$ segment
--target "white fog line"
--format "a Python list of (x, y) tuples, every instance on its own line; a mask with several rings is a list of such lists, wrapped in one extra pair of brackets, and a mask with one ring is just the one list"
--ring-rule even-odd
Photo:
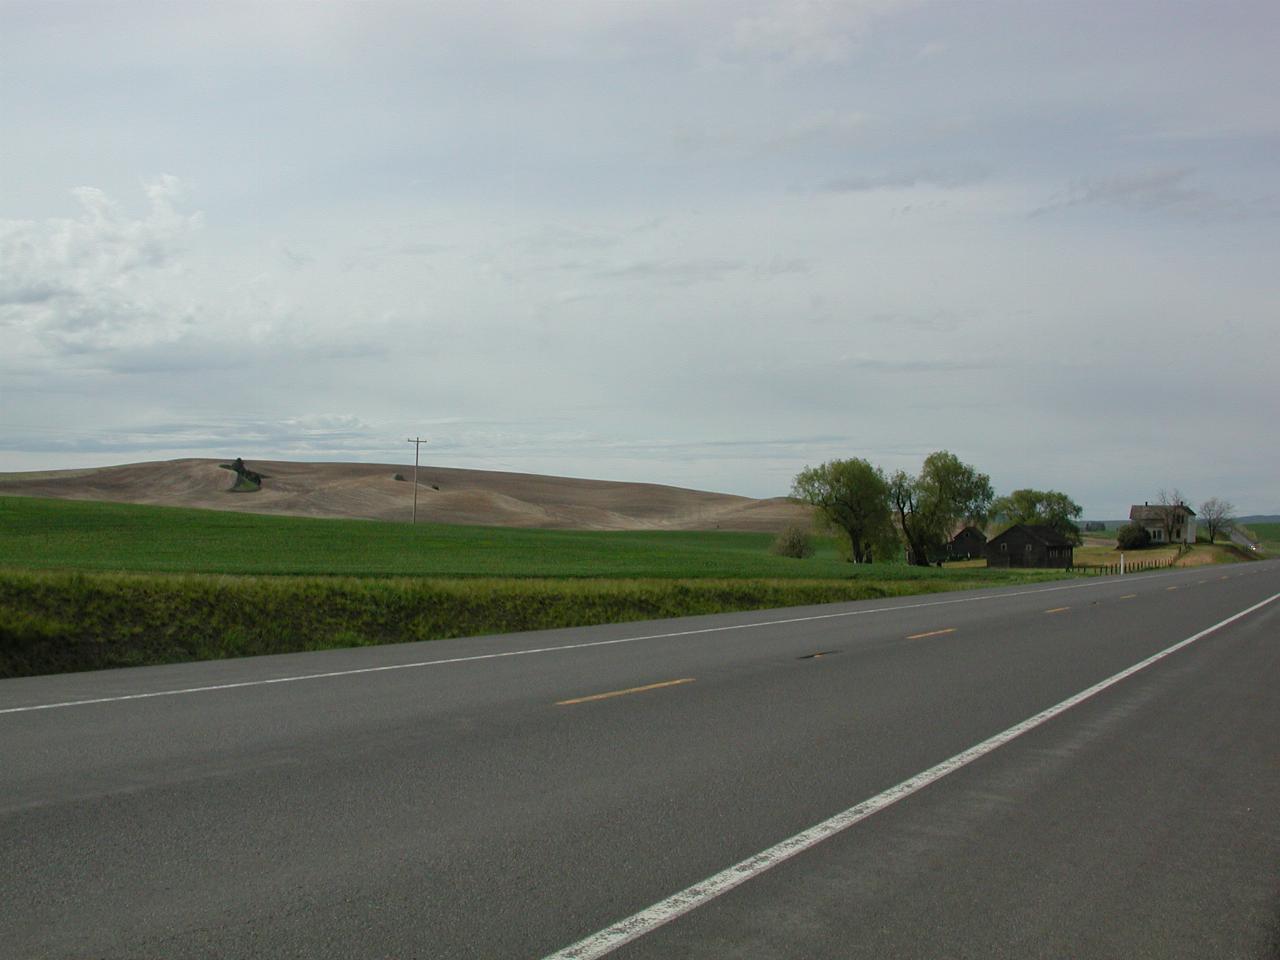
[[(0, 708), (0, 715), (80, 706), (178, 696), (191, 694), (420, 668), (598, 647), (645, 641), (799, 623), (965, 603), (982, 602), (1114, 584), (1114, 579), (1101, 580), (1005, 593), (956, 597), (948, 599), (749, 623), (728, 625), (672, 632), (441, 659), (225, 683), (6, 708)], [(1145, 581), (1176, 575), (1172, 573), (1145, 575)]]
[(980, 758), (1086, 700), (1202, 638), (1280, 598), (1280, 592), (1181, 641), (885, 791), (787, 839), (543, 959), (548, 960), (595, 960), (683, 915), (882, 810)]

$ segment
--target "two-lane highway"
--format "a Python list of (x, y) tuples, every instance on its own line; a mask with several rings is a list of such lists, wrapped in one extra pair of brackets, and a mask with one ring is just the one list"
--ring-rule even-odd
[(0, 953), (17, 957), (493, 957), (1274, 956), (1280, 943), (1280, 694), (1280, 563), (1266, 562), (942, 595), (530, 634), (0, 682)]

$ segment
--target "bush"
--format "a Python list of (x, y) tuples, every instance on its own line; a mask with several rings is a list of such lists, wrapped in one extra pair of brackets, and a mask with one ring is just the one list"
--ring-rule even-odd
[(1151, 545), (1150, 535), (1144, 527), (1136, 523), (1130, 523), (1121, 527), (1117, 533), (1117, 545), (1119, 549), (1126, 550), (1144, 549)]
[(813, 555), (814, 549), (810, 533), (801, 526), (794, 525), (788, 527), (777, 535), (771, 546), (770, 551), (773, 555), (802, 559)]

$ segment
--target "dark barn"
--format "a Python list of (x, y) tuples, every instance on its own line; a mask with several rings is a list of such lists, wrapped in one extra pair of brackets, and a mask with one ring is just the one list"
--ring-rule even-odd
[(948, 559), (955, 560), (982, 558), (985, 554), (986, 536), (974, 526), (966, 526), (948, 543)]
[(1017, 524), (988, 541), (985, 548), (988, 567), (1029, 567), (1070, 569), (1073, 565), (1073, 544), (1064, 536), (1049, 526)]

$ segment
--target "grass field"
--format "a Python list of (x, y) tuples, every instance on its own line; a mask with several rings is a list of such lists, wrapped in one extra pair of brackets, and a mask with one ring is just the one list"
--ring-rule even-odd
[(529, 630), (885, 597), (1060, 578), (1062, 572), (919, 568), (898, 564), (852, 565), (838, 559), (833, 541), (819, 539), (817, 555), (802, 561), (772, 556), (768, 534), (719, 532), (582, 532), (307, 519), (130, 505), (0, 497), (0, 677)]
[[(0, 499), (0, 568), (254, 575), (385, 577), (697, 578), (812, 579), (953, 579), (957, 574), (930, 568), (849, 564), (840, 560), (831, 539), (818, 538), (816, 555), (802, 561), (769, 554), (770, 534), (717, 531), (671, 532), (537, 530), (284, 517), (136, 505), (9, 497)], [(961, 576), (985, 580), (1000, 574), (971, 571)]]
[(1253, 523), (1247, 525), (1247, 530), (1258, 539), (1259, 546), (1267, 557), (1280, 557), (1280, 523)]

